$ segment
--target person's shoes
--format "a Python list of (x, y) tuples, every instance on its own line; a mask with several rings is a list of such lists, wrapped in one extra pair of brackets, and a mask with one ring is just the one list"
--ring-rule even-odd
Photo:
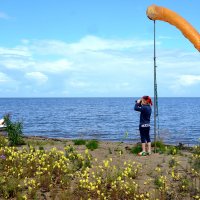
[(143, 151), (137, 154), (140, 156), (146, 156), (147, 154), (147, 153)]
[(147, 152), (147, 155), (151, 155), (152, 153), (151, 152)]

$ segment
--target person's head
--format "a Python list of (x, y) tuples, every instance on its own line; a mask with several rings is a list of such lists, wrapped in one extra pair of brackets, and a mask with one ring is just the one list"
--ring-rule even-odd
[(142, 99), (142, 104), (145, 105), (151, 105), (152, 107), (152, 101), (150, 96), (143, 96)]

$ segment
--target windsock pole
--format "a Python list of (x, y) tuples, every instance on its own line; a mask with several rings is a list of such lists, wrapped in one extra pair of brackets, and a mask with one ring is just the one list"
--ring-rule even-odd
[(155, 23), (155, 19), (154, 21), (154, 151), (156, 154), (156, 148), (157, 134), (156, 130), (157, 126), (157, 122), (156, 124), (157, 118), (156, 120), (157, 114), (157, 87), (156, 72), (156, 66), (157, 68), (156, 63), (156, 34)]

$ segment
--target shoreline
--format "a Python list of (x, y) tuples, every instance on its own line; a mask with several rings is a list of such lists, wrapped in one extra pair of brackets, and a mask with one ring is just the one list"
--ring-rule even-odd
[[(22, 138), (26, 139), (41, 140), (51, 141), (64, 142), (70, 141), (72, 142), (75, 140), (83, 140), (88, 141), (95, 140), (101, 143), (105, 143), (118, 144), (120, 143), (126, 145), (133, 145), (133, 146), (137, 145), (141, 145), (141, 144), (140, 140), (134, 141), (130, 141), (124, 140), (126, 141), (120, 140), (109, 140), (91, 139), (86, 139), (79, 137), (81, 138), (71, 138), (53, 137), (44, 136), (34, 135), (27, 135), (23, 134)], [(157, 140), (157, 142), (161, 142), (160, 141), (166, 146), (170, 147), (176, 147), (183, 150), (190, 150), (194, 147), (200, 145), (200, 141), (197, 141), (196, 144), (185, 144), (180, 142), (175, 144), (176, 143), (165, 143), (165, 142), (161, 140)], [(7, 137), (7, 133), (3, 130), (0, 130), (0, 135), (5, 136)], [(152, 139), (151, 143), (154, 144), (154, 140)]]
[[(138, 141), (128, 141), (108, 140), (92, 139), (76, 138), (68, 138), (56, 137), (40, 136), (27, 135), (23, 135), (23, 138), (28, 139), (45, 140), (50, 140), (63, 142), (64, 141), (68, 141), (81, 140), (79, 139), (87, 141), (94, 140), (95, 140), (102, 143), (121, 143), (129, 145), (134, 145), (141, 144), (141, 142), (140, 141), (136, 142)], [(162, 141), (164, 145), (169, 146), (179, 147), (182, 148), (186, 148), (190, 149), (194, 147), (195, 146), (200, 144), (200, 142), (198, 142), (195, 144), (190, 144), (192, 145), (180, 143), (176, 144), (172, 144), (166, 143), (165, 142), (161, 140)], [(154, 143), (153, 139), (151, 142), (152, 143)], [(156, 141), (161, 141), (159, 140), (158, 140)]]

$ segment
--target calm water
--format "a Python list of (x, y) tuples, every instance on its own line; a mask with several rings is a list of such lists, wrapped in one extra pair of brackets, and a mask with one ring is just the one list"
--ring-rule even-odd
[[(140, 141), (138, 129), (139, 117), (139, 113), (134, 110), (134, 103), (137, 98), (0, 98), (0, 111), (1, 117), (6, 113), (11, 113), (12, 119), (14, 121), (18, 120), (23, 121), (24, 127), (24, 134), (34, 136), (43, 136), (61, 138), (76, 138), (93, 139), (117, 141), (134, 142)], [(200, 137), (200, 98), (160, 98), (158, 102), (159, 106), (159, 135), (166, 143), (173, 144), (177, 144), (180, 142), (192, 145), (197, 143)], [(153, 140), (153, 114), (152, 112), (151, 123), (151, 134)], [(125, 133), (128, 133), (128, 137), (125, 139)]]

